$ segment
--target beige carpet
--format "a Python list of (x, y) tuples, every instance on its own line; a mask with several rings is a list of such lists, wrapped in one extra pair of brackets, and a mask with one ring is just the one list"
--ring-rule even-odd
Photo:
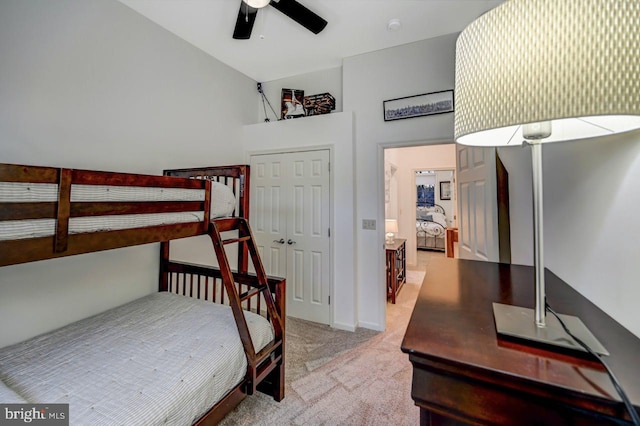
[(286, 397), (280, 404), (262, 394), (250, 395), (222, 421), (223, 425), (419, 425), (419, 411), (410, 396), (412, 370), (407, 356), (399, 348), (424, 275), (421, 271), (407, 271), (407, 282), (399, 294), (396, 305), (387, 304), (387, 329), (384, 333), (361, 329), (353, 333), (337, 330), (317, 324), (292, 318), (287, 318), (286, 367)]

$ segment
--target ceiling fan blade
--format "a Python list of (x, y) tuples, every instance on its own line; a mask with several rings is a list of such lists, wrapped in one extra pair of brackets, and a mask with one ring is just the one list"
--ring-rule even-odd
[(301, 4), (294, 0), (283, 0), (277, 1), (271, 0), (270, 5), (315, 34), (317, 34), (323, 30), (327, 24), (325, 20)]
[(241, 1), (240, 7), (233, 35), (233, 39), (250, 39), (252, 30), (255, 21), (258, 9), (252, 7), (248, 5), (243, 1)]

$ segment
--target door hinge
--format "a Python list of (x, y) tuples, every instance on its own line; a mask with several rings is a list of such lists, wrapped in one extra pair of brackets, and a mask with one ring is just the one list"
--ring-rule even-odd
[(331, 237), (330, 230), (330, 228), (328, 228), (328, 237)]
[(331, 164), (332, 163), (328, 162), (328, 170), (330, 173), (331, 169)]
[(330, 296), (328, 296), (328, 305), (330, 305), (331, 299), (330, 301)]

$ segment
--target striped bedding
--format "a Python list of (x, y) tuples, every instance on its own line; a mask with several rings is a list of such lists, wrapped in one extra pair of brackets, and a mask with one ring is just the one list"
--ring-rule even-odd
[[(71, 202), (99, 202), (202, 201), (205, 197), (205, 190), (194, 189), (93, 185), (71, 185)], [(69, 220), (69, 234), (127, 229), (180, 223), (199, 222), (203, 220), (203, 213), (195, 212), (92, 216), (73, 218)], [(0, 203), (37, 202), (57, 202), (58, 192), (58, 184), (0, 182)], [(51, 236), (55, 233), (56, 219), (35, 219), (33, 220), (16, 220), (0, 221), (0, 241)], [(212, 182), (211, 207), (211, 218), (227, 217), (232, 215), (236, 205), (236, 200), (231, 188), (219, 182)]]
[[(98, 315), (9, 347), (0, 348), (0, 383), (9, 389), (0, 395), (12, 395), (32, 403), (70, 403), (70, 425), (190, 425), (242, 380), (246, 371), (246, 359), (230, 307), (168, 293), (155, 293)], [(257, 352), (274, 338), (273, 329), (266, 319), (246, 311), (246, 320)]]
[[(188, 212), (184, 213), (161, 213), (155, 214), (121, 215), (89, 217), (69, 218), (69, 234), (75, 234), (89, 232), (109, 231), (154, 226), (203, 221), (203, 212)], [(20, 220), (0, 222), (0, 240), (12, 240), (50, 236), (54, 234), (56, 219), (35, 219), (33, 220)]]

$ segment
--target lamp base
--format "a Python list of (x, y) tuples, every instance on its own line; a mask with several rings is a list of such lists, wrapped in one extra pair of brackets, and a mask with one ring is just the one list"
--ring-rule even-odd
[[(552, 345), (586, 352), (584, 348), (577, 343), (566, 333), (557, 319), (552, 315), (546, 316), (546, 327), (537, 327), (535, 323), (535, 315), (534, 310), (517, 306), (493, 303), (494, 317), (498, 334), (519, 338), (539, 343)], [(587, 345), (595, 352), (604, 355), (610, 354), (578, 317), (566, 315), (559, 315), (570, 331)]]
[(394, 244), (395, 242), (395, 234), (393, 233), (387, 233), (385, 236), (385, 244)]

